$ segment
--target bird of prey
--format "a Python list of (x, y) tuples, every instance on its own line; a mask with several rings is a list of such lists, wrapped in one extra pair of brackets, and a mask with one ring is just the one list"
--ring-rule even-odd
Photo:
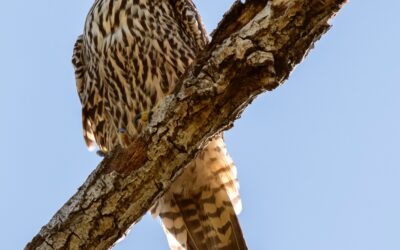
[[(196, 7), (191, 0), (96, 0), (91, 8), (86, 20), (83, 34), (78, 37), (74, 48), (72, 61), (75, 69), (76, 84), (82, 107), (83, 136), (89, 149), (97, 144), (101, 152), (106, 154), (118, 145), (126, 148), (141, 131), (141, 123), (146, 123), (145, 119), (167, 95), (172, 94), (179, 79), (194, 60), (196, 54), (206, 46), (208, 39)], [(188, 165), (166, 193), (158, 200), (151, 210), (152, 215), (160, 217), (171, 249), (247, 249), (237, 216), (241, 209), (241, 203), (239, 195), (236, 169), (226, 149), (222, 136), (220, 135), (210, 141), (204, 149)]]

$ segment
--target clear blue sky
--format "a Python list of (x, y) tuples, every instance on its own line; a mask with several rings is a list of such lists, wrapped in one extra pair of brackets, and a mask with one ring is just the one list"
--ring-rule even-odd
[[(238, 167), (244, 208), (240, 220), (250, 249), (287, 250), (400, 250), (400, 117), (400, 56), (399, 1), (354, 1), (350, 2), (332, 22), (334, 26), (322, 39), (302, 64), (298, 66), (286, 83), (274, 91), (260, 96), (226, 134), (228, 147)], [(82, 32), (84, 19), (92, 1), (72, 0), (66, 1), (38, 0), (34, 1), (3, 1), (0, 19), (1, 36), (0, 43), (0, 112), (1, 116), (0, 131), (1, 204), (0, 209), (0, 248), (10, 250), (22, 248), (78, 188), (101, 159), (85, 149), (81, 129), (80, 104), (76, 93), (73, 72), (70, 61), (74, 40)], [(166, 249), (166, 241), (158, 221), (145, 216), (124, 241), (114, 249)], [(197, 3), (209, 32), (213, 29), (223, 13), (229, 8), (233, 0), (198, 0)]]

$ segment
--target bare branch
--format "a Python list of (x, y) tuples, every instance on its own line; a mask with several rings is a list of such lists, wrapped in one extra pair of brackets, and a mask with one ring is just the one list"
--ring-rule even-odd
[(330, 27), (328, 22), (347, 0), (248, 0), (244, 5), (238, 0), (221, 22), (213, 35), (213, 41), (199, 56), (194, 66), (189, 70), (175, 95), (167, 97), (156, 113), (148, 129), (127, 149), (118, 148), (105, 158), (72, 198), (66, 203), (24, 249), (108, 249), (119, 239), (146, 213), (157, 197), (161, 196), (182, 169), (208, 141), (214, 135), (230, 128), (246, 107), (257, 95), (265, 91), (274, 89), (285, 81), (292, 70), (304, 57), (312, 46)]

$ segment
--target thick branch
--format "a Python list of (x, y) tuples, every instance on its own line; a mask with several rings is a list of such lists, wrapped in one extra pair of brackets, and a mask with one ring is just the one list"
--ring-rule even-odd
[(231, 127), (247, 105), (259, 94), (265, 91), (274, 89), (286, 80), (294, 66), (301, 61), (313, 45), (329, 28), (328, 21), (340, 8), (346, 0), (249, 0), (244, 4), (237, 1), (219, 25), (213, 36), (213, 41), (200, 55), (194, 67), (188, 71), (182, 84), (174, 96), (169, 96), (161, 105), (148, 129), (127, 149), (117, 149), (105, 158), (72, 198), (67, 202), (41, 230), (25, 248), (30, 249), (107, 249), (125, 234), (132, 225), (140, 219), (151, 206), (157, 197), (161, 196), (182, 169), (208, 141), (214, 135)]

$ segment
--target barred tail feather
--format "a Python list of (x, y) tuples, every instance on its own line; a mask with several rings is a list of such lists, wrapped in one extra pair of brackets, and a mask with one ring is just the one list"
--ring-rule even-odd
[(216, 250), (224, 249), (231, 250), (247, 249), (236, 213), (240, 212), (241, 205), (238, 190), (238, 184), (236, 178), (236, 170), (226, 150), (221, 136), (211, 142), (196, 159), (186, 168), (182, 174), (171, 187), (169, 191), (161, 198), (152, 210), (153, 215), (160, 215), (171, 249), (186, 249), (190, 250), (195, 249), (201, 250), (205, 249)]

